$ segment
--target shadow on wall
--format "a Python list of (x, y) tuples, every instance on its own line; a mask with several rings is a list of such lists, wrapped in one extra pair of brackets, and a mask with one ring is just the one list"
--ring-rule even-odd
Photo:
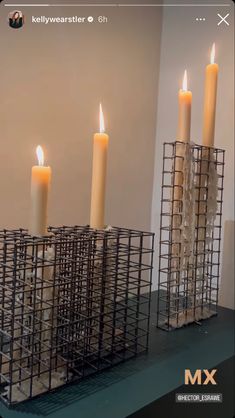
[(229, 220), (225, 221), (224, 232), (224, 240), (222, 258), (222, 263), (221, 276), (222, 278), (221, 283), (221, 287), (219, 301), (220, 305), (231, 309), (235, 309), (234, 292), (234, 233), (235, 221)]

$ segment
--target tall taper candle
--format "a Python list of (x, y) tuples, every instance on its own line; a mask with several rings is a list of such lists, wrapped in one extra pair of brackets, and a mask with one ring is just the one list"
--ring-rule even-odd
[(219, 67), (214, 61), (215, 59), (215, 43), (214, 43), (211, 50), (210, 64), (206, 66), (205, 85), (204, 103), (203, 130), (203, 146), (214, 147), (215, 123), (216, 108), (217, 88), (217, 83)]
[[(184, 182), (183, 175), (183, 168), (186, 146), (182, 143), (176, 143), (175, 152), (175, 172), (174, 177), (173, 200), (173, 228), (172, 238), (173, 242), (172, 251), (173, 256), (172, 261), (172, 267), (178, 270), (178, 276), (179, 274), (179, 267), (180, 245), (180, 227), (181, 223), (182, 201), (183, 196), (182, 191), (182, 186)], [(187, 79), (187, 71), (185, 70), (183, 79), (182, 88), (179, 92), (178, 97), (178, 122), (177, 141), (185, 142), (186, 143), (190, 141), (191, 119), (192, 92), (188, 90)], [(180, 280), (179, 275), (176, 280)]]
[[(185, 142), (186, 143), (190, 141), (191, 119), (192, 92), (188, 90), (187, 70), (185, 70), (183, 79), (182, 88), (179, 92), (178, 97), (178, 122), (177, 141)], [(175, 186), (174, 191), (174, 198), (176, 201), (182, 199), (183, 170), (183, 161), (185, 150), (185, 145), (177, 142), (175, 152), (176, 157), (175, 162), (175, 175), (174, 182)], [(176, 206), (179, 204), (175, 201)]]
[(184, 73), (182, 89), (180, 89), (178, 97), (179, 108), (178, 113), (178, 125), (177, 140), (187, 142), (190, 140), (191, 120), (191, 114), (192, 96), (192, 92), (188, 90), (187, 83), (187, 72), (186, 69)]
[(47, 234), (47, 221), (48, 199), (48, 195), (51, 178), (51, 168), (44, 166), (44, 155), (41, 146), (38, 146), (36, 151), (38, 159), (38, 165), (32, 167), (31, 186), (31, 203), (30, 224), (29, 231), (31, 235), (36, 236), (43, 236)]
[(100, 132), (94, 135), (93, 148), (93, 159), (92, 182), (91, 201), (90, 222), (90, 226), (95, 229), (104, 229), (105, 200), (106, 176), (107, 162), (107, 154), (108, 150), (109, 136), (105, 133), (104, 118), (101, 103), (100, 106)]

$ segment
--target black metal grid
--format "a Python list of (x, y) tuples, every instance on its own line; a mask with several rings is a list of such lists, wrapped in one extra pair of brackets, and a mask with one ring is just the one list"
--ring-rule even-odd
[(41, 238), (32, 237), (24, 230), (0, 231), (0, 398), (9, 405), (29, 399), (68, 383), (81, 379), (93, 373), (112, 366), (147, 350), (148, 342), (154, 234), (121, 228), (112, 228), (102, 231), (97, 231), (87, 227), (64, 227), (59, 228), (49, 227), (49, 236)]
[[(176, 141), (171, 143), (164, 143), (161, 206), (159, 257), (159, 268), (157, 322), (158, 327), (167, 330), (179, 328), (192, 322), (199, 322), (216, 314), (217, 310), (220, 268), (220, 254), (222, 219), (223, 185), (224, 179), (224, 160), (225, 150)], [(189, 201), (193, 202), (194, 209), (190, 210)], [(187, 218), (185, 215), (188, 209)]]

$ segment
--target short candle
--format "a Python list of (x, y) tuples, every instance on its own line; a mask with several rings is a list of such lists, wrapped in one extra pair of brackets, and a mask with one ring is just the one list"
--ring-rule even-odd
[(179, 111), (178, 112), (178, 125), (177, 140), (181, 141), (186, 142), (190, 141), (191, 119), (191, 114), (192, 96), (192, 92), (188, 90), (187, 81), (187, 72), (185, 69), (183, 80), (182, 89), (180, 89), (178, 96)]
[(36, 150), (38, 161), (38, 165), (32, 167), (31, 184), (31, 205), (30, 222), (29, 233), (34, 236), (45, 236), (47, 233), (47, 221), (48, 199), (49, 188), (51, 180), (51, 168), (44, 166), (44, 154), (41, 146), (38, 146)]

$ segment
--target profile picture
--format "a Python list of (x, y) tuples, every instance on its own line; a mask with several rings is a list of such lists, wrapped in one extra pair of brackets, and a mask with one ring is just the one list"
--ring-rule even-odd
[(22, 12), (20, 11), (15, 10), (15, 11), (9, 13), (9, 17), (8, 15), (9, 21), (9, 26), (14, 29), (18, 29), (22, 27), (24, 23), (24, 16)]

